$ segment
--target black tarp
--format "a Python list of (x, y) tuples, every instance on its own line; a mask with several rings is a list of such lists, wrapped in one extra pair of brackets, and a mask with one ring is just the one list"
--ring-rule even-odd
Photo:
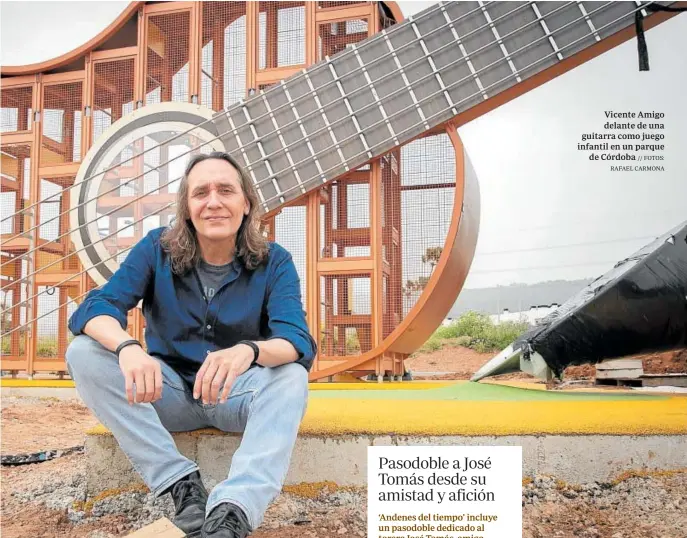
[(687, 347), (687, 221), (625, 259), (617, 263), (614, 268), (594, 281), (542, 320), (539, 325), (522, 335), (514, 344), (514, 349), (524, 349), (525, 358), (530, 351), (537, 351), (559, 378), (566, 366), (599, 362), (603, 360), (637, 354)]

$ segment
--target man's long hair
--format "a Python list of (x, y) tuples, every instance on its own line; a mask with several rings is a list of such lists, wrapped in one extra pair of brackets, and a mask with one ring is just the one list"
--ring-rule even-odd
[(161, 235), (161, 244), (170, 257), (173, 272), (178, 275), (183, 275), (194, 267), (200, 260), (201, 255), (195, 228), (191, 220), (188, 202), (188, 177), (192, 169), (199, 163), (208, 159), (218, 159), (226, 161), (237, 170), (242, 190), (250, 205), (249, 213), (244, 217), (237, 233), (235, 255), (247, 269), (252, 270), (259, 266), (268, 257), (268, 245), (260, 230), (260, 218), (258, 212), (258, 198), (254, 187), (248, 176), (237, 162), (228, 154), (224, 152), (215, 152), (208, 154), (199, 154), (191, 158), (186, 168), (177, 194), (176, 213), (173, 224)]

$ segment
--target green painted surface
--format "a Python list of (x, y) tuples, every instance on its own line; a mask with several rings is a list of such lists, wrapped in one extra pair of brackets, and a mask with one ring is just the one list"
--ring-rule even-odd
[(618, 401), (663, 400), (667, 397), (642, 394), (631, 394), (627, 393), (619, 394), (592, 392), (587, 393), (537, 390), (518, 388), (501, 385), (467, 382), (460, 382), (450, 386), (424, 390), (396, 390), (392, 391), (378, 390), (341, 390), (311, 391), (309, 395), (310, 399), (405, 400), (449, 400), (472, 401)]

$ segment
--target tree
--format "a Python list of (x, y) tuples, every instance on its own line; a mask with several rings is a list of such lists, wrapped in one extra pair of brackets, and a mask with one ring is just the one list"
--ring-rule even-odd
[(439, 247), (428, 247), (422, 257), (422, 263), (429, 263), (431, 268), (430, 273), (431, 274), (435, 266), (437, 265), (443, 251), (443, 247), (437, 246)]

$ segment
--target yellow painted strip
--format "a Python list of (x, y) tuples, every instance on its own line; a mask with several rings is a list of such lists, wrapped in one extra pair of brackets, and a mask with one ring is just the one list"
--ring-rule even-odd
[[(510, 401), (506, 402), (463, 401), (341, 400), (337, 399), (311, 400), (300, 430), (300, 434), (329, 436), (344, 435), (402, 435), (435, 436), (458, 435), (466, 436), (489, 435), (535, 435), (539, 434), (560, 435), (687, 435), (687, 399), (675, 397), (652, 401), (595, 401), (573, 402)], [(86, 432), (91, 435), (108, 435), (109, 431), (100, 425)], [(220, 433), (213, 430), (198, 430), (197, 434)]]
[(683, 398), (668, 398), (654, 401), (570, 401), (552, 402), (530, 401), (427, 401), (326, 399), (310, 401), (307, 414), (301, 427), (301, 433), (325, 435), (357, 434), (458, 435), (603, 434), (620, 435), (687, 434), (687, 400)]
[(421, 390), (441, 388), (455, 384), (457, 381), (430, 382), (432, 381), (410, 381), (408, 382), (395, 382), (379, 383), (373, 382), (351, 383), (309, 383), (309, 389), (313, 391), (326, 390)]
[(32, 380), (26, 379), (0, 379), (0, 387), (13, 387), (36, 388), (74, 388), (75, 384), (73, 380), (61, 380), (57, 379), (53, 380), (47, 379), (36, 379)]

